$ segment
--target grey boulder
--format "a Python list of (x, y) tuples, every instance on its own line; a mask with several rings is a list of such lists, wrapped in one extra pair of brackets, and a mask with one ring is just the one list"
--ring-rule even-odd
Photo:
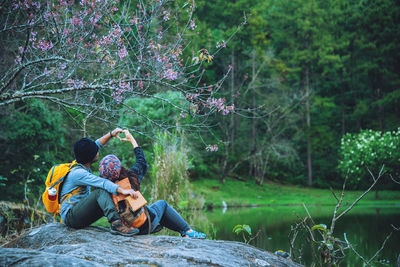
[(289, 260), (240, 242), (192, 239), (172, 236), (150, 235), (127, 237), (110, 234), (105, 228), (93, 227), (77, 230), (69, 228), (62, 224), (47, 224), (35, 229), (12, 241), (0, 248), (0, 266), (122, 266), (263, 266), (289, 267), (302, 266)]

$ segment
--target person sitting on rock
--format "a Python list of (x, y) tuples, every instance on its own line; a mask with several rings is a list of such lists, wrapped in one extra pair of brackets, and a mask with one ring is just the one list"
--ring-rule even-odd
[[(120, 140), (129, 142), (132, 144), (136, 158), (136, 162), (133, 167), (129, 169), (122, 167), (120, 160), (114, 155), (108, 155), (100, 161), (99, 166), (100, 176), (113, 182), (128, 178), (131, 184), (135, 189), (139, 190), (141, 182), (146, 173), (148, 168), (143, 151), (134, 138), (128, 130), (124, 130), (125, 138), (118, 137)], [(174, 208), (169, 205), (167, 201), (163, 200), (158, 200), (154, 204), (147, 206), (148, 212), (150, 216), (150, 227), (148, 223), (149, 217), (143, 225), (139, 227), (139, 234), (145, 234), (158, 232), (164, 227), (174, 231), (179, 232), (182, 236), (202, 239), (206, 237), (205, 233), (200, 233), (189, 227), (187, 223)]]
[[(96, 221), (103, 216), (106, 216), (111, 225), (110, 228), (111, 233), (128, 236), (132, 236), (139, 233), (139, 229), (126, 227), (122, 222), (110, 194), (111, 193), (115, 195), (120, 194), (129, 195), (136, 199), (138, 194), (131, 189), (125, 189), (109, 181), (92, 174), (90, 168), (92, 164), (98, 160), (99, 155), (98, 150), (108, 142), (110, 138), (114, 137), (123, 132), (121, 128), (117, 128), (95, 141), (87, 138), (83, 138), (74, 143), (74, 153), (77, 164), (74, 165), (65, 180), (61, 192), (61, 219), (67, 226), (78, 229), (86, 227)], [(76, 194), (70, 193), (77, 189), (80, 188)], [(90, 187), (96, 188), (90, 192)]]

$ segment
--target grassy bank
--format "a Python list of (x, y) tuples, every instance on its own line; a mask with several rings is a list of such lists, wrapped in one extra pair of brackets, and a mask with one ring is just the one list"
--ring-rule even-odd
[[(220, 184), (217, 180), (205, 179), (200, 180), (191, 181), (192, 189), (195, 194), (204, 198), (206, 205), (221, 206), (224, 200), (228, 206), (271, 205), (300, 205), (303, 203), (307, 205), (332, 205), (336, 204), (336, 200), (329, 189), (319, 189), (297, 186), (283, 185), (272, 183), (267, 183), (261, 186), (256, 185), (252, 180), (247, 182), (227, 179), (225, 184)], [(362, 205), (387, 205), (400, 204), (400, 191), (386, 191), (379, 191), (379, 199), (375, 201), (375, 191), (369, 193), (358, 203)], [(345, 191), (344, 204), (350, 204), (361, 195), (364, 191)], [(334, 190), (337, 196), (340, 197), (341, 190)]]

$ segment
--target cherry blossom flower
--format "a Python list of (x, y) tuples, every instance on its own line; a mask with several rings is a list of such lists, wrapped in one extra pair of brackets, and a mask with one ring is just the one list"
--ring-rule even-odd
[(170, 13), (167, 11), (163, 11), (163, 20), (166, 21), (170, 20)]
[(210, 152), (214, 152), (218, 151), (218, 146), (217, 144), (211, 145), (210, 144), (206, 147), (206, 151)]

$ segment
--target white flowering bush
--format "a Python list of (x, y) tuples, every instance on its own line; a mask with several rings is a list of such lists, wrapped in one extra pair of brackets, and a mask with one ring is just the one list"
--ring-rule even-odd
[(371, 176), (368, 171), (368, 169), (375, 174), (380, 170), (383, 164), (385, 165), (385, 169), (390, 173), (397, 176), (400, 168), (400, 128), (396, 131), (389, 131), (382, 134), (380, 131), (367, 130), (363, 130), (359, 133), (355, 134), (348, 134), (344, 135), (341, 141), (340, 155), (341, 159), (339, 162), (338, 167), (343, 177), (349, 176), (348, 183), (349, 187), (355, 189), (364, 188), (370, 184), (372, 180)]

